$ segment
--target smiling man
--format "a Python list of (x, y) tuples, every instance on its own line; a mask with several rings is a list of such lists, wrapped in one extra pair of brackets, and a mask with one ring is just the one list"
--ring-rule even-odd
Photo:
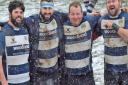
[(29, 69), (28, 59), (29, 55), (29, 40), (27, 28), (25, 27), (23, 22), (24, 20), (24, 14), (25, 8), (23, 3), (19, 1), (13, 0), (15, 1), (10, 2), (8, 7), (9, 13), (9, 22), (5, 24), (3, 28), (0, 32), (0, 80), (2, 83), (2, 85), (29, 85), (30, 82)]
[(98, 20), (100, 16), (94, 16), (88, 15), (84, 16), (82, 8), (80, 3), (75, 1), (71, 3), (70, 2), (69, 9), (69, 15), (68, 13), (69, 19), (65, 22), (64, 23), (64, 34), (65, 52), (65, 57), (64, 62), (65, 66), (64, 70), (65, 80), (62, 81), (66, 81), (61, 85), (95, 85), (95, 82), (93, 77), (92, 60), (92, 56), (91, 52), (92, 48), (92, 42), (93, 42), (92, 38), (93, 38), (92, 34), (94, 33), (95, 27), (97, 24)]
[(104, 40), (105, 45), (104, 49), (105, 59), (105, 85), (128, 85), (128, 42), (128, 14), (125, 12), (121, 11), (121, 6), (122, 0), (106, 0), (106, 4), (108, 12), (108, 14), (102, 17), (101, 16), (100, 23), (100, 32), (102, 33)]
[(62, 53), (61, 49), (62, 45), (61, 43), (63, 42), (62, 39), (63, 32), (62, 21), (61, 17), (58, 12), (55, 12), (54, 7), (54, 5), (53, 0), (41, 0), (40, 3), (40, 12), (37, 14), (32, 15), (26, 19), (26, 24), (29, 28), (30, 41), (31, 45), (30, 60), (30, 64), (31, 78), (32, 84), (39, 85), (59, 85), (59, 78), (58, 74), (59, 74), (60, 67), (58, 63), (60, 58), (62, 57)]

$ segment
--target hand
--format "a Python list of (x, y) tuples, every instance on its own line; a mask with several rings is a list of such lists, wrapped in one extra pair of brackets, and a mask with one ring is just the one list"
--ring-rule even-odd
[(2, 82), (1, 80), (2, 85), (8, 85), (8, 84), (7, 80), (3, 80)]
[(128, 7), (123, 7), (125, 8), (121, 8), (121, 10), (128, 13)]

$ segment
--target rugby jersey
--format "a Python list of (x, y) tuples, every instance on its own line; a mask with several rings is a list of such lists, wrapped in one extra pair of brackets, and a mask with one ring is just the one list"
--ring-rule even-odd
[(14, 30), (13, 27), (8, 24), (6, 24), (3, 29), (0, 33), (0, 55), (5, 59), (6, 65), (6, 69), (5, 73), (7, 76), (8, 83), (13, 84), (17, 84), (21, 83), (19, 84), (26, 82), (30, 80), (29, 73), (29, 66), (28, 62), (29, 52), (29, 39), (27, 29), (23, 27), (18, 29), (19, 30)]
[(115, 24), (119, 25), (119, 27), (126, 29), (128, 29), (128, 14), (124, 12), (121, 12), (117, 17), (113, 18), (111, 16), (107, 15), (103, 16), (100, 20), (100, 25), (101, 29), (99, 30), (102, 34), (104, 39), (104, 45), (105, 45), (104, 47), (105, 51), (104, 49), (105, 61), (105, 70), (108, 70), (114, 72), (123, 72), (128, 71), (128, 43), (127, 43), (118, 35), (116, 30), (114, 29), (109, 29), (105, 27), (105, 23), (108, 22), (110, 21), (108, 20), (112, 20), (112, 22), (117, 23)]
[(76, 27), (71, 25), (70, 21), (65, 22), (64, 25), (64, 33), (65, 41), (64, 39), (65, 43), (65, 73), (71, 75), (83, 75), (89, 72), (90, 71), (92, 71), (92, 57), (91, 53), (92, 45), (92, 34), (99, 18), (97, 15), (97, 17), (91, 16), (85, 16), (82, 21), (80, 25)]

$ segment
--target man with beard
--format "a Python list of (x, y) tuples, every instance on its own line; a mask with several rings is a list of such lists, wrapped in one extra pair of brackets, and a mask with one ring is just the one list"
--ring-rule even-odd
[[(33, 83), (41, 85), (60, 85), (58, 80), (61, 78), (59, 77), (61, 76), (57, 75), (61, 73), (57, 71), (62, 71), (62, 70), (64, 63), (64, 49), (63, 32), (63, 21), (64, 23), (67, 19), (67, 14), (61, 13), (53, 10), (54, 6), (54, 5), (52, 0), (41, 0), (40, 4), (41, 8), (40, 9), (40, 13), (35, 15), (33, 15), (26, 19), (26, 25), (30, 28), (29, 30), (31, 47), (30, 58), (30, 63), (31, 79)], [(62, 74), (64, 73), (62, 72), (61, 72)]]
[[(29, 17), (25, 20), (26, 26), (29, 27), (28, 32), (29, 30), (30, 38), (31, 47), (30, 58), (30, 64), (31, 78), (32, 84), (47, 85), (58, 85), (59, 81), (58, 83), (59, 75), (58, 77), (59, 72), (58, 71), (63, 67), (60, 61), (58, 64), (59, 59), (63, 60), (63, 56), (64, 54), (62, 50), (63, 50), (63, 39), (62, 41), (63, 31), (62, 22), (66, 20), (64, 19), (67, 18), (65, 14), (57, 12), (54, 11), (53, 8), (54, 5), (52, 0), (41, 0), (40, 6), (41, 5), (40, 13), (35, 15), (33, 15)], [(62, 18), (63, 16), (63, 20)], [(60, 55), (61, 57), (59, 57)], [(59, 67), (58, 65), (59, 63)]]
[(120, 6), (121, 8), (121, 0), (106, 0), (107, 10), (108, 10), (108, 14), (102, 17), (101, 18), (99, 22), (100, 24), (100, 29), (98, 29), (103, 36), (105, 45), (104, 47), (105, 61), (105, 76), (104, 74), (105, 81), (105, 85), (128, 85), (128, 14), (122, 11), (121, 12)]
[(28, 59), (29, 55), (29, 44), (28, 33), (27, 29), (24, 25), (23, 23), (24, 15), (25, 8), (22, 2), (20, 1), (13, 1), (11, 2), (10, 2), (8, 7), (9, 13), (9, 22), (5, 24), (3, 28), (0, 32), (0, 80), (2, 83), (2, 85), (29, 85), (30, 82), (29, 69)]
[(62, 39), (63, 33), (62, 16), (66, 15), (65, 14), (63, 15), (58, 12), (55, 12), (53, 8), (54, 6), (53, 1), (51, 0), (41, 0), (40, 5), (40, 13), (38, 14), (33, 15), (27, 18), (25, 23), (29, 28), (30, 41), (31, 47), (30, 58), (30, 62), (31, 80), (32, 84), (39, 85), (57, 85), (59, 84), (58, 79), (59, 81), (59, 75), (58, 77), (60, 67), (58, 64), (59, 58), (61, 57), (62, 59), (63, 53), (62, 51), (63, 47), (63, 43)]

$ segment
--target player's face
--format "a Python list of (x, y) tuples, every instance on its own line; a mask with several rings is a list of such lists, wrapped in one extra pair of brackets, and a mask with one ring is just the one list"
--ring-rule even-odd
[(22, 11), (21, 8), (17, 8), (13, 10), (12, 13), (10, 13), (11, 22), (17, 27), (21, 25), (23, 21), (24, 15), (23, 9)]
[(73, 26), (77, 26), (81, 23), (83, 16), (83, 14), (79, 5), (78, 7), (71, 6), (70, 9), (69, 16), (70, 22), (71, 22)]
[(107, 6), (108, 13), (112, 16), (116, 16), (118, 13), (120, 9), (121, 4), (120, 0), (107, 0), (107, 4), (106, 2)]
[(41, 13), (44, 17), (44, 19), (49, 20), (47, 19), (51, 19), (50, 18), (53, 14), (54, 11), (53, 8), (49, 7), (44, 7), (42, 8), (41, 9)]

